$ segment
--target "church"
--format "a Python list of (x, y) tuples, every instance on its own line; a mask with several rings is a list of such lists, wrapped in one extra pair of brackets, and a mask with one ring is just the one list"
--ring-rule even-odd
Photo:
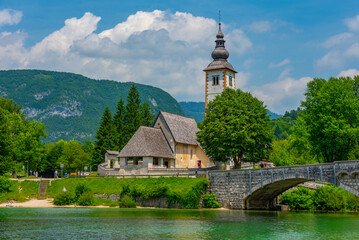
[[(214, 162), (207, 156), (197, 140), (196, 133), (199, 130), (194, 119), (166, 112), (160, 111), (151, 127), (140, 126), (133, 136), (120, 152), (109, 150), (105, 152), (105, 162), (98, 166), (98, 172), (99, 176), (145, 176), (156, 175), (163, 176), (170, 175), (174, 173), (189, 174), (204, 170), (216, 168)], [(225, 48), (225, 44), (224, 36), (221, 29), (221, 23), (219, 23), (219, 28), (215, 42), (215, 48), (212, 54), (213, 61), (203, 70), (205, 73), (205, 108), (207, 108), (208, 103), (223, 92), (227, 88), (236, 89), (236, 81), (235, 76), (236, 72), (233, 67), (228, 61), (229, 53)]]

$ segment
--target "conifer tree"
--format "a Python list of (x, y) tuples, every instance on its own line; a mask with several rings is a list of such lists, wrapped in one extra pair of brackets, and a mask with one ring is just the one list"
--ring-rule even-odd
[(97, 131), (96, 137), (97, 141), (95, 141), (94, 151), (93, 154), (92, 163), (95, 167), (104, 161), (104, 157), (103, 153), (107, 150), (110, 150), (115, 148), (115, 140), (114, 138), (116, 130), (114, 126), (111, 113), (109, 107), (106, 107), (100, 122), (100, 126), (98, 130)]
[(142, 126), (151, 126), (153, 124), (154, 116), (154, 115), (150, 106), (147, 102), (146, 102), (141, 105), (141, 123)]
[(125, 136), (124, 122), (125, 108), (123, 98), (121, 97), (122, 98), (118, 101), (116, 109), (116, 112), (114, 116), (114, 127), (116, 128), (115, 145), (115, 149), (119, 151), (121, 150), (126, 143), (124, 140)]
[(132, 85), (132, 86), (128, 94), (127, 99), (126, 110), (124, 118), (125, 130), (125, 135), (124, 142), (127, 143), (132, 136), (137, 130), (141, 124), (141, 102), (139, 97), (139, 93), (135, 85)]

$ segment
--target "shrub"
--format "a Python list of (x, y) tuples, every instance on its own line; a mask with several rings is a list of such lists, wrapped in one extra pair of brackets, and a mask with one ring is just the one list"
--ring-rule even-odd
[(202, 179), (202, 180), (198, 182), (195, 186), (193, 186), (191, 190), (188, 192), (182, 197), (180, 202), (181, 208), (188, 209), (196, 209), (200, 207), (199, 203), (201, 194), (205, 191), (207, 190), (208, 184), (208, 180), (205, 178)]
[(326, 185), (316, 190), (313, 196), (314, 200), (314, 204), (318, 210), (329, 210), (334, 211), (343, 210), (346, 208), (347, 204), (347, 199), (344, 193), (341, 189), (337, 188), (332, 185)]
[(56, 205), (69, 205), (75, 203), (75, 198), (73, 194), (69, 192), (63, 192), (55, 196), (53, 203)]
[(143, 193), (143, 198), (148, 199), (154, 198), (158, 198), (162, 197), (167, 196), (168, 186), (165, 184), (159, 184), (161, 185), (156, 185), (146, 191), (144, 195)]
[(169, 208), (170, 206), (171, 208), (171, 206), (179, 204), (181, 200), (181, 198), (180, 194), (175, 192), (169, 191), (167, 196), (167, 200), (166, 202)]
[(83, 193), (91, 192), (91, 189), (84, 184), (82, 183), (81, 183), (77, 185), (75, 191), (75, 197), (76, 201), (80, 198)]
[(350, 210), (359, 210), (359, 197), (358, 197), (353, 194), (349, 192), (347, 192), (345, 191), (347, 198), (347, 209)]
[(203, 197), (203, 201), (205, 209), (206, 208), (219, 208), (223, 206), (221, 204), (217, 202), (215, 194), (211, 193), (209, 194), (205, 194)]
[(130, 185), (126, 183), (122, 183), (121, 185), (122, 189), (122, 193), (120, 194), (127, 195), (125, 194), (130, 194), (131, 190), (129, 186)]
[(299, 185), (297, 190), (291, 191), (283, 194), (280, 199), (280, 203), (287, 205), (292, 209), (301, 210), (312, 210), (314, 209), (319, 210), (332, 211), (355, 210), (359, 210), (359, 198), (353, 194), (333, 185), (326, 185), (314, 191), (300, 186)]
[(286, 205), (288, 205), (291, 209), (302, 210), (311, 210), (315, 208), (313, 204), (313, 199), (312, 201), (314, 191), (304, 187), (300, 186), (298, 186), (297, 190), (294, 190), (283, 194), (280, 199), (280, 203)]
[(119, 201), (119, 206), (123, 208), (134, 208), (139, 204), (135, 201), (134, 201), (132, 197), (128, 195), (124, 195)]
[(0, 176), (0, 193), (4, 193), (11, 192), (11, 188), (13, 184), (12, 181), (5, 177)]
[(93, 206), (94, 204), (94, 197), (92, 193), (90, 192), (85, 192), (79, 197), (78, 202), (78, 204), (82, 206)]

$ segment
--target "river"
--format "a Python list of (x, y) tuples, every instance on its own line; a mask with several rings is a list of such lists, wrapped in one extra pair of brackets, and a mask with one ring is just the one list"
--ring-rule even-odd
[(48, 208), (42, 209), (20, 208), (0, 208), (0, 239), (132, 239), (288, 239), (359, 239), (359, 213), (330, 213), (243, 211), (192, 210), (135, 209), (81, 208)]

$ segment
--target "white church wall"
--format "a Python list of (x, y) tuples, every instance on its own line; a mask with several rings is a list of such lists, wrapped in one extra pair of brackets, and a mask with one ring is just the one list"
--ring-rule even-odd
[[(224, 81), (223, 70), (219, 70), (221, 71), (216, 71), (208, 72), (207, 76), (208, 88), (208, 101), (212, 101), (218, 94), (221, 94), (224, 88)], [(217, 85), (213, 85), (213, 76), (219, 76), (219, 84)]]

